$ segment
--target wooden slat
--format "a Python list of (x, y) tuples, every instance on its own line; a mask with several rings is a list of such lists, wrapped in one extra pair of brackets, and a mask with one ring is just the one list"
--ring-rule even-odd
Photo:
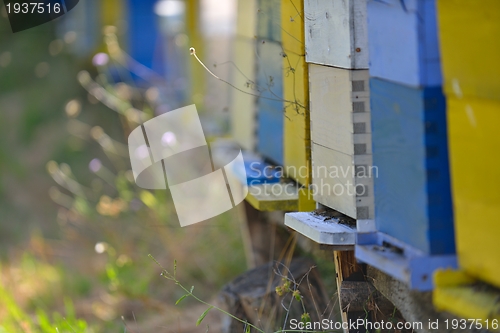
[(412, 1), (390, 0), (382, 1), (368, 1), (368, 37), (370, 68), (370, 75), (384, 79), (412, 86), (432, 86), (441, 84), (441, 75), (438, 38), (437, 34), (435, 0), (416, 0)]
[(369, 74), (367, 70), (349, 70), (317, 65), (309, 65), (310, 76), (311, 120), (312, 142), (349, 155), (371, 153), (371, 128), (369, 94)]
[(498, 251), (498, 237), (500, 233), (500, 225), (497, 221), (500, 213), (500, 183), (498, 175), (500, 137), (497, 132), (500, 121), (500, 102), (472, 99), (448, 99), (448, 109), (447, 113), (449, 126), (450, 155), (456, 236), (460, 267), (469, 274), (500, 287), (500, 251)]
[[(372, 155), (348, 155), (313, 143), (313, 187), (314, 199), (318, 202), (353, 218), (358, 219), (372, 219), (374, 215), (373, 180), (371, 173), (375, 169), (372, 169)], [(357, 188), (361, 192), (356, 195)]]
[(485, 0), (481, 1), (469, 0), (439, 0), (437, 4), (440, 42), (445, 91), (447, 95), (459, 98), (463, 96), (500, 100), (500, 43), (491, 41), (500, 41), (500, 2), (496, 0)]
[(307, 62), (345, 68), (349, 68), (364, 69), (368, 68), (368, 50), (367, 31), (366, 8), (366, 0), (327, 1), (317, 0), (306, 0), (305, 3), (306, 58)]
[(293, 229), (299, 233), (309, 238), (319, 244), (327, 245), (331, 245), (335, 248), (346, 249), (352, 249), (355, 243), (356, 229), (338, 222), (338, 219), (331, 218), (326, 220), (325, 218), (310, 212), (285, 213), (285, 225)]
[(274, 184), (266, 184), (249, 186), (249, 192), (246, 199), (255, 209), (262, 211), (273, 211), (277, 210), (292, 211), (298, 210), (298, 188), (293, 183), (276, 183)]

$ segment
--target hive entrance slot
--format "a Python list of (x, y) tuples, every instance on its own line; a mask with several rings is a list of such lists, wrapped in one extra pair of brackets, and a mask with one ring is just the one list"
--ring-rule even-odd
[(402, 255), (404, 255), (404, 249), (396, 246), (386, 241), (383, 241), (382, 244), (383, 247), (388, 250), (395, 253)]

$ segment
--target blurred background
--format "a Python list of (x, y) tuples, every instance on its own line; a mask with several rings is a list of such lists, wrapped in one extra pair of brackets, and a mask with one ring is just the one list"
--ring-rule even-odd
[(129, 132), (140, 123), (164, 112), (195, 103), (199, 112), (207, 139), (227, 135), (229, 124), (230, 86), (217, 80), (189, 55), (189, 47), (195, 47), (198, 56), (221, 78), (228, 78), (235, 69), (229, 65), (231, 41), (235, 31), (236, 0), (82, 0), (73, 10), (58, 19), (34, 28), (13, 34), (10, 28), (5, 7), (1, 6), (0, 25), (0, 332), (54, 332), (54, 326), (61, 332), (156, 332), (162, 330), (167, 332), (194, 331), (196, 319), (205, 307), (193, 308), (194, 303), (188, 299), (175, 308), (174, 303), (184, 292), (160, 277), (161, 268), (147, 255), (151, 254), (170, 270), (176, 259), (178, 278), (187, 286), (195, 285), (198, 296), (210, 300), (221, 286), (247, 268), (240, 229), (241, 211), (234, 209), (216, 218), (185, 228), (180, 226), (168, 191), (147, 191), (135, 186), (131, 172), (126, 141)]

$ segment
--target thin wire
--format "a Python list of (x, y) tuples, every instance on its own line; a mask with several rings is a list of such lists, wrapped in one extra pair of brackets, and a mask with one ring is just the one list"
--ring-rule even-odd
[(295, 101), (291, 101), (283, 99), (274, 98), (266, 97), (254, 94), (243, 90), (235, 86), (229, 82), (223, 79), (222, 79), (213, 73), (197, 56), (195, 48), (192, 47), (188, 50), (190, 50), (190, 54), (195, 57), (195, 58), (213, 77), (227, 84), (233, 88), (243, 93), (260, 98), (275, 101), (280, 101), (297, 105), (300, 107), (305, 108), (301, 104)]

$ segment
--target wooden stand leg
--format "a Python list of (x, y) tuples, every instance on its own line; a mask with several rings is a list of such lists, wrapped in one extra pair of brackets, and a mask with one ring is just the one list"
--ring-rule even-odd
[(255, 267), (261, 265), (278, 258), (281, 252), (286, 246), (290, 234), (283, 228), (272, 221), (270, 221), (268, 214), (257, 210), (245, 201), (244, 206), (246, 218), (246, 227), (250, 245), (250, 254), (246, 256), (252, 259), (251, 267)]
[[(339, 299), (339, 304), (342, 304), (340, 296), (341, 286), (343, 281), (348, 279), (351, 280), (364, 280), (364, 274), (362, 265), (358, 264), (355, 258), (354, 251), (334, 251), (334, 257), (336, 273), (337, 288)], [(366, 318), (367, 313), (358, 311), (349, 311), (349, 309), (342, 309), (341, 305), (341, 314), (343, 322), (355, 321), (359, 318)], [(344, 329), (344, 333), (352, 333), (361, 332), (365, 333), (367, 331), (360, 328), (355, 330)]]

